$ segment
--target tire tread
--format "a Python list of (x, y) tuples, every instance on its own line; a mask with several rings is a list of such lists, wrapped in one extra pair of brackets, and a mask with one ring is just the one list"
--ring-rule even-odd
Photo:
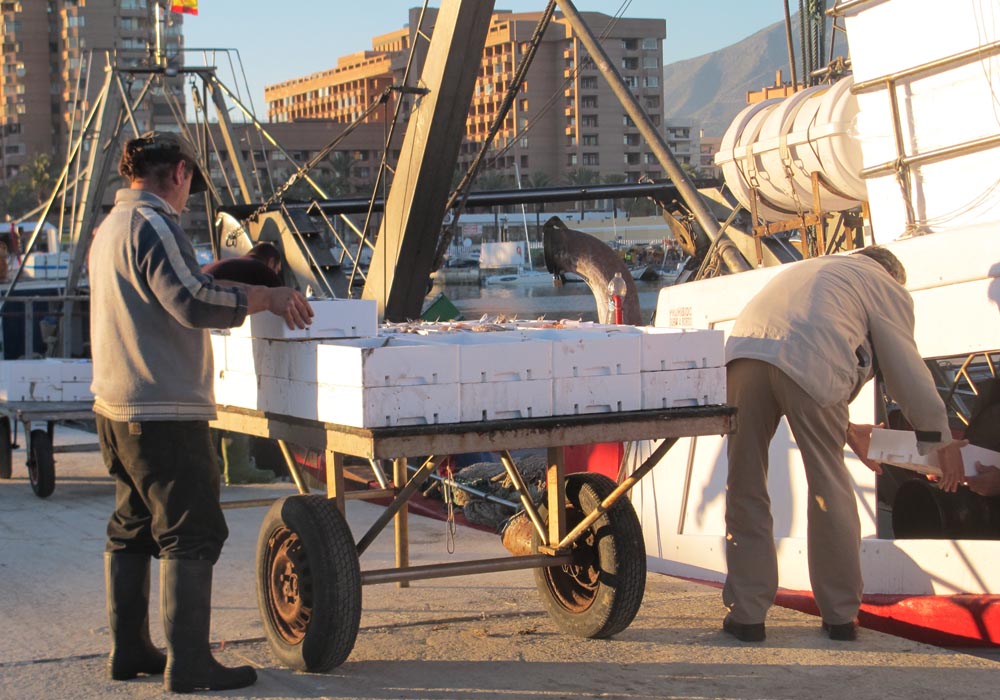
[[(293, 496), (277, 501), (268, 512), (261, 527), (257, 550), (258, 603), (267, 638), (279, 659), (296, 670), (325, 672), (343, 663), (352, 651), (360, 625), (361, 609), (361, 578), (357, 550), (347, 522), (333, 501), (319, 495)], [(300, 644), (290, 645), (278, 635), (268, 617), (263, 583), (266, 548), (271, 535), (278, 526), (284, 526), (296, 533), (306, 549), (314, 578), (311, 582), (313, 593), (313, 617)]]

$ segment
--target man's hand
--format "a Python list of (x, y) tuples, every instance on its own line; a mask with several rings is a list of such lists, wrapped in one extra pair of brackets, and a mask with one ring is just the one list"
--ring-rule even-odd
[(863, 424), (854, 424), (849, 422), (846, 435), (846, 440), (848, 445), (852, 450), (860, 461), (877, 474), (882, 474), (882, 468), (880, 463), (869, 458), (868, 454), (871, 438), (873, 428), (884, 428), (883, 422), (877, 425)]
[(968, 440), (955, 440), (937, 451), (938, 462), (942, 472), (939, 482), (940, 489), (947, 492), (955, 492), (959, 484), (965, 481), (965, 474), (963, 458), (961, 452), (961, 448), (968, 444)]
[(289, 329), (303, 329), (312, 323), (313, 311), (305, 296), (296, 290), (288, 287), (268, 288), (270, 294), (267, 310), (283, 318)]
[(309, 303), (301, 293), (289, 287), (280, 287), (272, 288), (256, 285), (247, 285), (248, 315), (262, 311), (269, 311), (283, 318), (289, 329), (301, 329), (310, 325), (313, 317), (313, 311)]
[(984, 465), (979, 462), (974, 463), (978, 475), (967, 477), (967, 483), (970, 490), (975, 493), (984, 496), (1000, 496), (1000, 468), (992, 465)]

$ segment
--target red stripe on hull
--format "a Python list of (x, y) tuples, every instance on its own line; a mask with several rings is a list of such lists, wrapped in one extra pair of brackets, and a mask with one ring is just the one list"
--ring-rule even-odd
[[(948, 595), (916, 596), (879, 594), (864, 596), (858, 620), (863, 627), (933, 645), (953, 647), (1000, 647), (1000, 595)], [(820, 614), (811, 592), (803, 591), (780, 590), (775, 601), (778, 605), (816, 615)]]

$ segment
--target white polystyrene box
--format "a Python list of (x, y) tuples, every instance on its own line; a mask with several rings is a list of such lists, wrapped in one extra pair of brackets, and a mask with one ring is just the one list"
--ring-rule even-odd
[(427, 342), (456, 347), (458, 351), (459, 381), (464, 384), (499, 382), (544, 380), (552, 378), (552, 346), (546, 339), (533, 339), (532, 334), (515, 331), (497, 331), (477, 333), (467, 332), (434, 334), (426, 337)]
[(528, 332), (532, 338), (536, 334), (552, 343), (552, 364), (553, 378), (586, 377), (638, 374), (640, 370), (641, 334), (633, 327), (629, 330), (606, 332), (601, 331), (544, 329)]
[[(316, 386), (302, 382), (294, 382), (288, 379), (228, 370), (216, 373), (214, 387), (216, 404), (242, 408), (280, 415), (295, 415), (316, 420), (315, 400)], [(313, 398), (313, 408), (311, 413), (300, 410), (298, 414), (291, 414), (290, 397), (297, 394), (310, 394)]]
[(261, 338), (285, 340), (300, 339), (369, 337), (377, 336), (377, 310), (375, 300), (320, 300), (310, 302), (314, 313), (311, 325), (304, 329), (289, 329), (283, 318), (269, 312), (263, 312), (249, 315), (243, 325), (232, 329), (230, 334)]
[(650, 372), (715, 367), (724, 366), (724, 333), (720, 330), (708, 330), (646, 327), (642, 329), (641, 344), (641, 372)]
[(649, 410), (693, 406), (720, 405), (726, 403), (726, 367), (709, 367), (707, 368), (649, 372), (642, 373), (642, 409)]
[(88, 382), (92, 380), (93, 376), (92, 362), (88, 359), (81, 359), (55, 358), (50, 360), (58, 365), (60, 371), (59, 374), (64, 382)]
[(56, 383), (45, 380), (43, 381), (12, 381), (5, 384), (0, 389), (0, 399), (8, 401), (63, 401), (62, 382)]
[(213, 367), (216, 373), (227, 368), (227, 341), (229, 337), (227, 334), (217, 331), (210, 332), (210, 345), (213, 356)]
[(527, 381), (505, 381), (462, 384), (460, 388), (461, 407), (460, 412), (460, 422), (470, 422), (492, 420), (508, 420), (551, 416), (553, 412), (553, 380), (529, 380)]
[(374, 387), (368, 388), (327, 385), (319, 385), (318, 400), (318, 419), (322, 421), (357, 427), (371, 428), (376, 427), (454, 423), (459, 421), (459, 384), (436, 384), (393, 387)]
[(69, 268), (69, 255), (67, 251), (60, 251), (57, 253), (49, 253), (47, 263), (47, 275), (48, 279), (64, 279), (67, 277)]
[(641, 373), (605, 376), (558, 378), (553, 379), (553, 415), (569, 415), (617, 412), (639, 410), (641, 406)]
[(319, 341), (311, 340), (278, 340), (233, 335), (226, 337), (226, 368), (235, 371), (259, 375), (306, 381), (316, 381), (316, 347)]
[(90, 381), (78, 381), (76, 382), (63, 382), (61, 389), (63, 401), (90, 401), (94, 398), (90, 388)]
[(47, 279), (48, 267), (47, 253), (32, 253), (24, 262), (24, 270), (27, 275), (34, 279)]
[(411, 338), (379, 337), (319, 343), (316, 349), (316, 370), (318, 383), (345, 386), (368, 387), (402, 386), (430, 384), (456, 384), (459, 380), (459, 350), (451, 344), (427, 344)]
[(282, 377), (274, 377), (261, 375), (258, 382), (258, 402), (259, 410), (272, 414), (291, 416), (314, 421), (318, 420), (317, 399), (319, 388), (315, 383), (297, 381)]
[(48, 360), (42, 359), (34, 360), (16, 360), (0, 361), (0, 377), (6, 380), (22, 382), (40, 382), (61, 379), (61, 369)]
[[(941, 474), (936, 452), (921, 456), (917, 448), (916, 434), (912, 431), (902, 430), (893, 430), (873, 428), (868, 457), (881, 463), (885, 463), (926, 474)], [(961, 449), (966, 477), (976, 475), (975, 463), (1000, 466), (1000, 453), (972, 445), (966, 445)]]
[(259, 405), (259, 398), (258, 377), (252, 374), (216, 369), (213, 386), (216, 404), (256, 410), (262, 410)]
[(358, 427), (380, 427), (396, 425), (414, 425), (459, 422), (459, 384), (361, 388), (318, 384), (262, 375), (258, 376), (237, 372), (217, 372), (214, 385), (216, 403), (273, 414)]

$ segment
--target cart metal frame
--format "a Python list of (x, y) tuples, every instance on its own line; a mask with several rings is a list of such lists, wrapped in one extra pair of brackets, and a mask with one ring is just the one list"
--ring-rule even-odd
[[(278, 440), (300, 493), (310, 494), (285, 443), (292, 443), (326, 453), (326, 497), (343, 516), (347, 499), (377, 499), (389, 497), (391, 501), (365, 534), (345, 547), (355, 547), (358, 558), (392, 521), (395, 528), (395, 568), (360, 571), (360, 585), (395, 582), (403, 588), (413, 580), (527, 569), (548, 569), (574, 565), (572, 549), (598, 519), (603, 516), (655, 466), (680, 437), (727, 434), (736, 429), (736, 409), (727, 405), (434, 425), (358, 428), (270, 414), (220, 405), (214, 428)], [(491, 559), (409, 566), (407, 502), (448, 455), (469, 452), (497, 452), (516, 490), (536, 536), (536, 553)], [(565, 446), (603, 442), (628, 442), (639, 440), (662, 440), (647, 458), (572, 527), (567, 526), (564, 451)], [(546, 448), (548, 461), (546, 504), (536, 506), (528, 492), (509, 450)], [(393, 467), (392, 481), (387, 488), (345, 491), (345, 459), (348, 455), (370, 460), (391, 460)], [(340, 655), (332, 663), (301, 661), (286, 654), (282, 659), (304, 670), (325, 670), (346, 658), (354, 641), (353, 635)], [(262, 617), (276, 612), (258, 589)], [(420, 456), (424, 461), (410, 476), (406, 460)], [(258, 560), (258, 576), (267, 576)]]
[[(99, 451), (98, 442), (55, 446), (53, 441), (56, 422), (93, 419), (92, 401), (0, 401), (0, 474), (0, 478), (10, 478), (13, 458), (13, 449), (17, 448), (17, 422), (23, 423), (26, 445), (26, 464), (32, 489), (41, 499), (50, 496), (55, 487), (55, 469), (54, 454), (58, 453)], [(46, 422), (46, 429), (32, 429), (32, 422)]]

